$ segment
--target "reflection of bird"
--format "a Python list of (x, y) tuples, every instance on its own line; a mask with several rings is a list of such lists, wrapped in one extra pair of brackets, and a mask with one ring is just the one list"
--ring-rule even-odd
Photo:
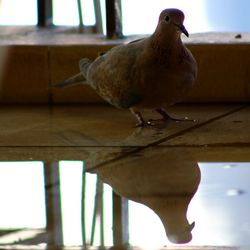
[(192, 240), (192, 231), (195, 225), (194, 221), (190, 224), (187, 218), (187, 210), (192, 198), (196, 192), (200, 182), (201, 176), (200, 170), (198, 165), (189, 151), (185, 149), (178, 149), (160, 148), (154, 149), (150, 148), (131, 154), (116, 161), (111, 161), (101, 167), (88, 170), (97, 173), (100, 179), (111, 186), (118, 194), (132, 200), (143, 204), (149, 207), (158, 215), (162, 222), (167, 236), (170, 241), (174, 243), (186, 243)]
[(140, 39), (125, 45), (121, 45), (113, 48), (93, 61), (93, 62), (86, 58), (80, 60), (80, 67), (81, 73), (55, 86), (62, 87), (73, 85), (77, 82), (82, 82), (89, 85), (104, 99), (113, 105), (119, 108), (130, 109), (139, 122), (138, 125), (141, 126), (149, 124), (143, 118), (141, 114), (141, 109), (153, 109), (162, 115), (165, 121), (170, 118), (166, 112), (165, 108), (181, 100), (191, 88), (195, 81), (197, 70), (196, 62), (191, 53), (183, 44), (180, 37), (182, 32), (188, 37), (188, 33), (183, 24), (184, 19), (184, 15), (179, 9), (165, 9), (160, 15), (158, 24), (154, 33), (149, 37), (144, 39)]

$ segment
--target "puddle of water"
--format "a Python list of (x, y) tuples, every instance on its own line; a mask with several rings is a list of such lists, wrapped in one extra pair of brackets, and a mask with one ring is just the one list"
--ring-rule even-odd
[[(197, 191), (191, 201), (187, 213), (187, 218), (189, 222), (195, 221), (195, 226), (192, 232), (192, 239), (186, 246), (198, 245), (223, 246), (250, 246), (250, 216), (249, 212), (250, 202), (250, 187), (249, 183), (250, 169), (250, 163), (224, 162), (222, 163), (199, 163), (201, 178)], [(31, 234), (21, 237), (34, 237), (34, 231), (30, 232), (26, 229), (36, 229), (35, 234), (43, 233), (46, 226), (46, 193), (44, 189), (44, 171), (42, 162), (1, 162), (0, 167), (0, 195), (1, 199), (0, 216), (0, 231), (23, 228)], [(82, 206), (82, 178), (83, 162), (60, 162), (59, 179), (60, 183), (59, 190), (61, 205), (63, 241), (64, 245), (83, 245)], [(167, 239), (163, 225), (158, 216), (149, 208), (136, 202), (129, 201), (129, 224), (130, 244), (135, 246), (162, 247), (166, 245), (175, 245)], [(86, 174), (85, 193), (85, 241), (90, 243), (93, 226), (93, 215), (95, 200), (97, 178), (95, 174)], [(104, 189), (104, 245), (112, 246), (112, 192), (110, 186), (105, 184)], [(101, 237), (100, 219), (97, 215), (97, 222), (93, 242), (97, 247), (100, 243)], [(0, 244), (14, 242), (7, 242), (1, 235)], [(21, 240), (13, 236), (12, 241)]]

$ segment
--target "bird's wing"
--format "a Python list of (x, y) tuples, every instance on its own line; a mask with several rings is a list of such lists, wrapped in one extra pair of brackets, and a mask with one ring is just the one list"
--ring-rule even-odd
[(136, 43), (141, 41), (145, 39), (146, 38), (139, 38), (141, 39), (137, 39), (129, 42), (128, 44)]
[(132, 43), (115, 47), (102, 56), (97, 58), (90, 66), (88, 70), (87, 80), (91, 83), (91, 86), (95, 89), (97, 93), (114, 106), (122, 108), (128, 108), (140, 102), (142, 98), (139, 87), (138, 87), (140, 75), (140, 70), (138, 70), (138, 59), (142, 51), (142, 46), (138, 46), (136, 43)]

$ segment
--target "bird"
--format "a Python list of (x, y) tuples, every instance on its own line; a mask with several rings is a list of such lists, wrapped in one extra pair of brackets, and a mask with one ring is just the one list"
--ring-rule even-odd
[(188, 118), (180, 119), (173, 119), (167, 112), (167, 108), (172, 105), (181, 101), (191, 90), (197, 78), (197, 63), (191, 52), (183, 43), (181, 37), (182, 33), (188, 37), (190, 36), (184, 25), (184, 13), (178, 9), (171, 8), (164, 10), (160, 13), (158, 23), (154, 32), (150, 36), (136, 40), (126, 44), (122, 44), (114, 47), (105, 53), (100, 54), (94, 61), (87, 58), (82, 58), (79, 62), (80, 73), (68, 79), (61, 83), (54, 85), (57, 87), (68, 87), (77, 84), (83, 84), (88, 85), (94, 89), (98, 95), (112, 105), (120, 109), (129, 109), (136, 118), (138, 127), (151, 126), (155, 124), (152, 119), (147, 121), (142, 117), (142, 111), (147, 109), (154, 110), (162, 116), (162, 121), (176, 120), (185, 120)]

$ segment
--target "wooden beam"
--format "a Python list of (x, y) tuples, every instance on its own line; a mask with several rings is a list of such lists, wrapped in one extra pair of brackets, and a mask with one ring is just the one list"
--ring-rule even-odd
[(99, 0), (93, 0), (94, 5), (94, 9), (96, 21), (95, 28), (95, 33), (102, 34), (103, 34), (103, 25), (102, 20), (101, 5)]
[(104, 223), (103, 204), (103, 184), (101, 180), (97, 177), (96, 186), (96, 190), (94, 208), (92, 222), (91, 230), (90, 245), (93, 246), (95, 237), (95, 232), (97, 220), (101, 221), (100, 222), (100, 248), (103, 248), (104, 246)]
[(83, 25), (84, 27), (83, 23), (83, 19), (82, 10), (81, 0), (77, 0), (78, 15), (79, 21), (79, 32), (82, 33), (83, 33)]
[(118, 195), (113, 192), (113, 240), (114, 246), (119, 247), (125, 247), (129, 245), (129, 230), (128, 226), (129, 224), (128, 203), (128, 199), (125, 198)]
[(122, 17), (121, 0), (106, 0), (106, 27), (107, 37), (110, 39), (121, 38), (123, 37), (122, 28)]
[(48, 235), (47, 240), (48, 245), (53, 245), (62, 246), (63, 244), (62, 219), (61, 210), (61, 200), (60, 189), (59, 170), (58, 163), (44, 163), (45, 190), (46, 198), (46, 225)]
[(37, 0), (37, 4), (38, 18), (38, 26), (43, 27), (52, 26), (53, 24), (53, 15), (52, 4), (52, 0)]

